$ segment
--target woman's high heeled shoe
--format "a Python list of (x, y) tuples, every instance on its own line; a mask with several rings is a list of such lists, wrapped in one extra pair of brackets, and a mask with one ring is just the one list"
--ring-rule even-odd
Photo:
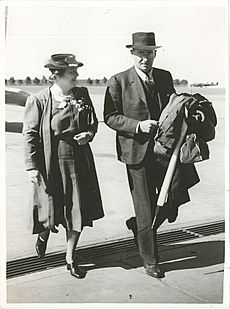
[(39, 234), (36, 242), (35, 247), (38, 257), (39, 258), (44, 258), (47, 246), (47, 241), (43, 240)]
[(71, 275), (79, 279), (84, 278), (86, 276), (86, 272), (84, 270), (80, 269), (78, 265), (74, 262), (73, 262), (69, 264), (67, 262), (67, 270), (69, 270)]

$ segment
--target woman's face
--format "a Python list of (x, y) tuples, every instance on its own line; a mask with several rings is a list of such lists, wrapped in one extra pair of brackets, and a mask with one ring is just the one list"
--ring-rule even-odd
[(74, 87), (76, 87), (77, 83), (77, 78), (79, 75), (76, 68), (77, 67), (73, 68), (70, 67), (66, 69), (64, 74), (62, 76), (58, 76), (56, 80), (56, 83), (66, 92), (73, 88)]

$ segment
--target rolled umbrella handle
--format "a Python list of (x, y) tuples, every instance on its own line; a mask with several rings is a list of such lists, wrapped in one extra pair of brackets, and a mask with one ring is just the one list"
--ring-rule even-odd
[(158, 198), (157, 203), (157, 210), (152, 225), (152, 229), (154, 225), (156, 220), (157, 214), (159, 211), (159, 207), (161, 207), (165, 204), (168, 194), (169, 187), (173, 176), (176, 165), (179, 152), (188, 128), (185, 118), (182, 123), (181, 132), (179, 139), (175, 147), (168, 166), (164, 179)]
[(163, 206), (166, 200), (169, 188), (173, 175), (176, 165), (179, 152), (185, 136), (187, 131), (187, 124), (185, 120), (184, 119), (182, 125), (181, 130), (181, 134), (177, 143), (174, 149), (172, 156), (171, 156), (167, 171), (161, 188), (159, 196), (157, 201), (157, 205), (159, 206)]

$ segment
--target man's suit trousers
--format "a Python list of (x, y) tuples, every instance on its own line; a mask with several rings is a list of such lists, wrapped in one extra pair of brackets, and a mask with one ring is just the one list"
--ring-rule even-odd
[(158, 166), (156, 161), (151, 147), (149, 147), (146, 155), (144, 160), (141, 164), (137, 165), (126, 165), (130, 190), (131, 192), (136, 217), (138, 233), (138, 241), (139, 251), (141, 256), (146, 263), (151, 264), (156, 264), (158, 259), (158, 251), (156, 234), (156, 230), (151, 229), (153, 218), (155, 213), (157, 198), (157, 191), (156, 193), (158, 179), (156, 178), (160, 175), (157, 175)]

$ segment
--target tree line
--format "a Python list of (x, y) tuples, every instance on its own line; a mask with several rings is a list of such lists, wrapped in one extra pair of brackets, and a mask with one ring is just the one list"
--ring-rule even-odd
[[(44, 76), (40, 79), (37, 77), (36, 77), (32, 79), (31, 77), (27, 76), (26, 79), (16, 79), (13, 77), (8, 78), (10, 79), (5, 79), (5, 85), (44, 85), (52, 82)], [(77, 80), (77, 82), (81, 84), (96, 85), (105, 85), (107, 82), (107, 78), (105, 77), (102, 79), (91, 79), (90, 77), (85, 80), (81, 79)]]
[[(5, 79), (5, 85), (47, 85), (45, 84), (52, 82), (44, 76), (40, 79), (36, 77), (32, 79), (31, 77), (27, 76), (26, 79), (17, 79), (17, 81), (14, 77), (10, 77), (7, 81), (7, 79)], [(105, 85), (107, 82), (107, 78), (105, 77), (102, 79), (91, 79), (90, 77), (85, 80), (81, 79), (78, 80), (79, 85), (80, 84), (95, 85)], [(185, 79), (179, 80), (181, 79), (174, 79), (173, 82), (174, 86), (186, 86), (188, 85), (188, 81)]]

